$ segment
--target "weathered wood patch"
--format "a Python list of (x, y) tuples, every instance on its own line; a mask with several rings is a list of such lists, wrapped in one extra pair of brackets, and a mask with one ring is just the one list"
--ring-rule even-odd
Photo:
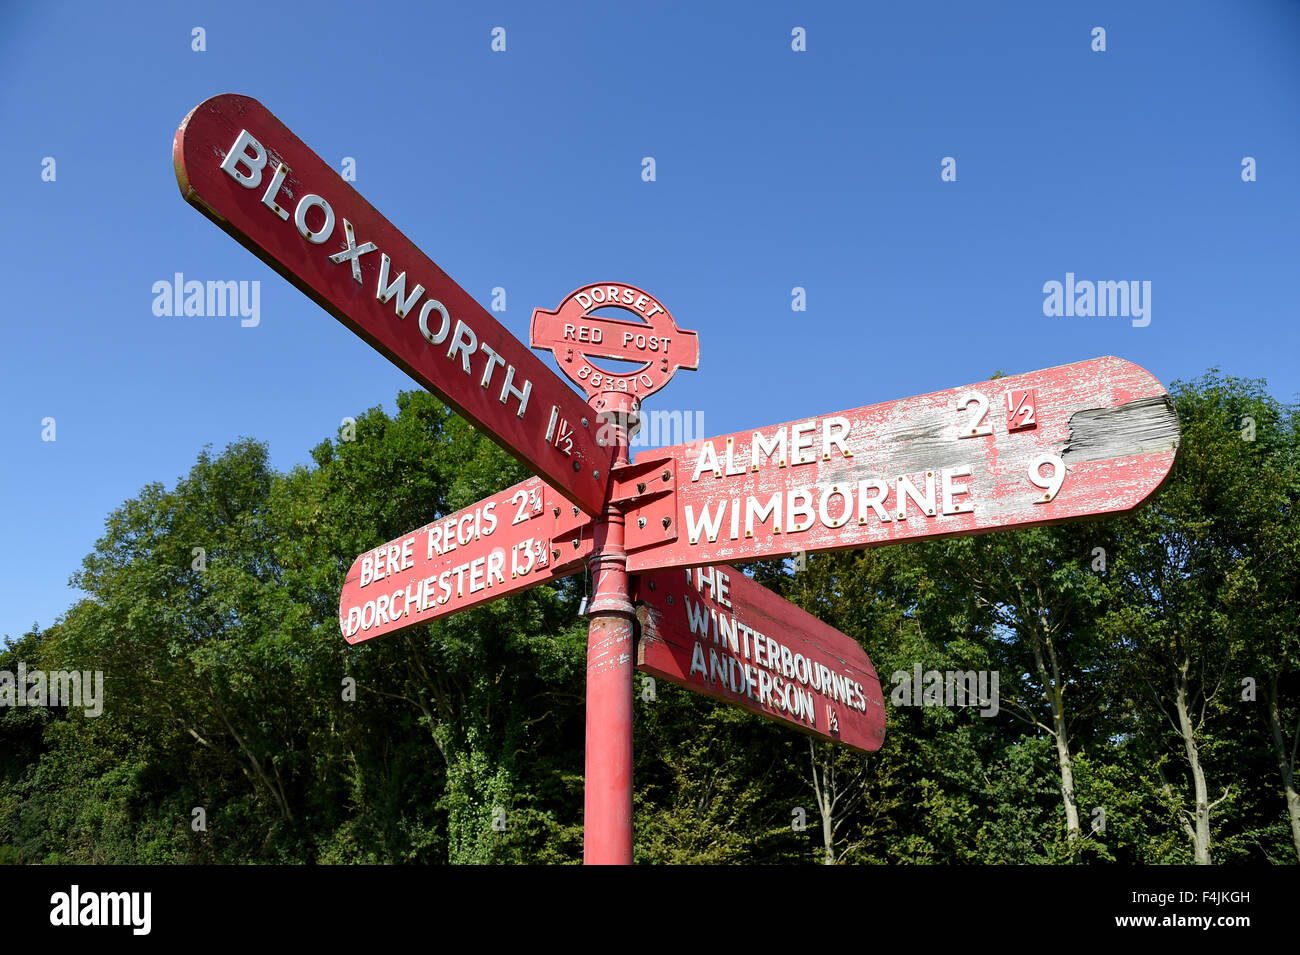
[(1176, 450), (1180, 441), (1180, 427), (1178, 417), (1171, 400), (1167, 395), (1157, 395), (1125, 403), (1113, 408), (1086, 409), (1075, 413), (1070, 419), (1070, 435), (1061, 452), (1068, 463), (1130, 457), (1163, 450)]

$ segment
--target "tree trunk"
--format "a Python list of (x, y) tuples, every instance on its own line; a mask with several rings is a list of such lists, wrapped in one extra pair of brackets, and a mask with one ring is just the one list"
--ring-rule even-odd
[(1060, 776), (1060, 787), (1066, 816), (1067, 832), (1067, 840), (1072, 843), (1081, 837), (1080, 817), (1076, 800), (1072, 764), (1072, 755), (1069, 751), (1063, 714), (1053, 716), (1056, 727), (1055, 738)]
[(834, 813), (836, 800), (834, 770), (829, 761), (822, 762), (822, 771), (819, 778), (817, 751), (813, 741), (809, 739), (810, 760), (815, 799), (822, 824), (824, 852), (823, 864), (828, 866), (836, 863), (834, 844)]
[(834, 841), (832, 823), (832, 815), (828, 806), (821, 806), (821, 812), (824, 847), (825, 851), (824, 865), (833, 866), (835, 862)]
[(1210, 808), (1204, 772), (1199, 759), (1199, 752), (1195, 738), (1195, 732), (1187, 704), (1187, 686), (1184, 669), (1180, 675), (1175, 695), (1176, 713), (1192, 777), (1195, 806), (1194, 824), (1192, 828), (1195, 863), (1199, 865), (1211, 865), (1210, 845), (1211, 841), (1209, 820)]
[(220, 719), (242, 753), (252, 766), (258, 780), (275, 801), (283, 819), (292, 820), (292, 813), (288, 804), (286, 792), (269, 778), (257, 756), (240, 735), (227, 715), (221, 701), (214, 691), (209, 691)]
[(1069, 747), (1068, 728), (1064, 711), (1064, 688), (1059, 666), (1051, 638), (1030, 627), (1028, 636), (1034, 655), (1039, 677), (1051, 706), (1052, 730), (1057, 753), (1061, 795), (1065, 813), (1068, 843), (1072, 844), (1081, 838), (1081, 829), (1073, 776), (1072, 757)]
[[(1267, 717), (1274, 746), (1280, 775), (1285, 796), (1292, 837), (1298, 860), (1300, 860), (1300, 795), (1297, 791), (1294, 770), (1294, 748), (1288, 753), (1282, 726), (1280, 709), (1278, 703), (1278, 676), (1275, 672), (1272, 678), (1267, 700)], [(1300, 735), (1300, 726), (1296, 730)]]

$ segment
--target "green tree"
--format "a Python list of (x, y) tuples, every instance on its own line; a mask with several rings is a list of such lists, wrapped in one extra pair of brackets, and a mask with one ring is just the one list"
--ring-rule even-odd
[[(1137, 716), (1131, 727), (1145, 749), (1148, 771), (1157, 777), (1166, 806), (1185, 834), (1195, 863), (1208, 864), (1214, 859), (1215, 810), (1243, 815), (1251, 778), (1241, 772), (1258, 746), (1251, 739), (1247, 706), (1239, 695), (1241, 675), (1255, 672), (1264, 677), (1266, 698), (1280, 691), (1285, 673), (1295, 673), (1294, 604), (1285, 594), (1294, 591), (1294, 574), (1285, 585), (1271, 581), (1273, 571), (1294, 568), (1294, 536), (1284, 544), (1274, 527), (1293, 530), (1294, 474), (1286, 475), (1281, 409), (1265, 395), (1261, 383), (1211, 375), (1173, 388), (1184, 442), (1165, 487), (1152, 503), (1115, 524), (1118, 537), (1113, 565), (1122, 598), (1105, 620), (1124, 663), (1122, 677)], [(1291, 757), (1279, 761), (1289, 808), (1295, 804)], [(1263, 708), (1271, 727), (1279, 724), (1271, 716), (1273, 706)], [(1254, 418), (1254, 433), (1242, 427), (1246, 418)], [(1281, 603), (1260, 603), (1272, 595)]]

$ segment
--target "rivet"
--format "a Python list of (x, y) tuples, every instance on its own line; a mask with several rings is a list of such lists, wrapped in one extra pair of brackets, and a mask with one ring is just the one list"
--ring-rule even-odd
[(671, 518), (666, 516), (662, 520), (662, 526), (666, 529), (670, 526), (671, 522)]
[(642, 517), (643, 518), (638, 518), (638, 527), (643, 529), (646, 525), (646, 519)]
[(581, 425), (585, 428), (589, 427), (589, 420), (585, 417), (581, 419)]
[(638, 482), (636, 486), (638, 494), (644, 494), (646, 490), (647, 485), (643, 482)]
[(668, 482), (671, 478), (671, 472), (667, 469), (662, 472), (661, 478), (664, 482)]
[(600, 470), (593, 470), (592, 475), (594, 479), (599, 480), (600, 476)]

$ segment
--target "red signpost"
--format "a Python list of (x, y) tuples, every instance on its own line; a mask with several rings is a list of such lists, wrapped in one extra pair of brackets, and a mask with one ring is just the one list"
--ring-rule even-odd
[(227, 93), (205, 101), (188, 115), (176, 133), (173, 146), (174, 171), (185, 199), (344, 324), (589, 513), (598, 513), (603, 505), (612, 457), (610, 449), (597, 446), (588, 407), (541, 361), (257, 100)]
[[(562, 371), (587, 394), (588, 406), (256, 100), (229, 94), (206, 100), (183, 121), (172, 146), (177, 179), (186, 200), (540, 475), (364, 553), (353, 563), (341, 593), (339, 627), (349, 643), (391, 634), (570, 573), (587, 559), (594, 591), (589, 609), (584, 860), (588, 863), (631, 863), (633, 668), (642, 670), (813, 735), (866, 752), (880, 748), (886, 727), (880, 681), (862, 646), (729, 567), (705, 565), (1045, 524), (1133, 509), (1155, 490), (1170, 470), (1179, 439), (1178, 421), (1163, 387), (1144, 370), (1114, 357), (1100, 359), (736, 434), (627, 459), (641, 399), (663, 387), (678, 368), (698, 368), (698, 336), (680, 328), (656, 298), (626, 283), (598, 283), (576, 290), (554, 311), (534, 311), (531, 344), (552, 351)], [(633, 363), (629, 370), (602, 368), (597, 358)], [(593, 314), (613, 307), (632, 319)]]
[(340, 598), (340, 629), (351, 644), (390, 634), (474, 607), (487, 601), (579, 571), (593, 549), (592, 518), (567, 501), (541, 479), (535, 477), (360, 555), (350, 568)]
[(641, 631), (637, 649), (637, 669), (814, 735), (865, 752), (879, 749), (885, 733), (884, 704), (879, 678), (864, 649), (853, 640), (729, 566), (656, 571), (633, 579)]
[[(591, 397), (605, 392), (629, 394), (639, 400), (663, 387), (679, 368), (698, 369), (699, 350), (697, 333), (679, 329), (670, 313), (651, 294), (625, 283), (604, 282), (585, 286), (568, 295), (555, 311), (534, 309), (530, 341), (534, 348), (549, 350), (556, 358), (562, 372)], [(597, 365), (596, 357), (633, 363), (632, 369), (612, 370)], [(592, 314), (609, 308), (633, 315), (635, 321)]]
[(627, 544), (630, 571), (756, 559), (1033, 526), (1131, 510), (1153, 493), (1170, 471), (1179, 439), (1178, 419), (1163, 387), (1146, 371), (1130, 362), (1108, 357), (730, 435), (652, 452), (673, 462), (679, 480), (670, 523), (652, 522), (630, 528)]

